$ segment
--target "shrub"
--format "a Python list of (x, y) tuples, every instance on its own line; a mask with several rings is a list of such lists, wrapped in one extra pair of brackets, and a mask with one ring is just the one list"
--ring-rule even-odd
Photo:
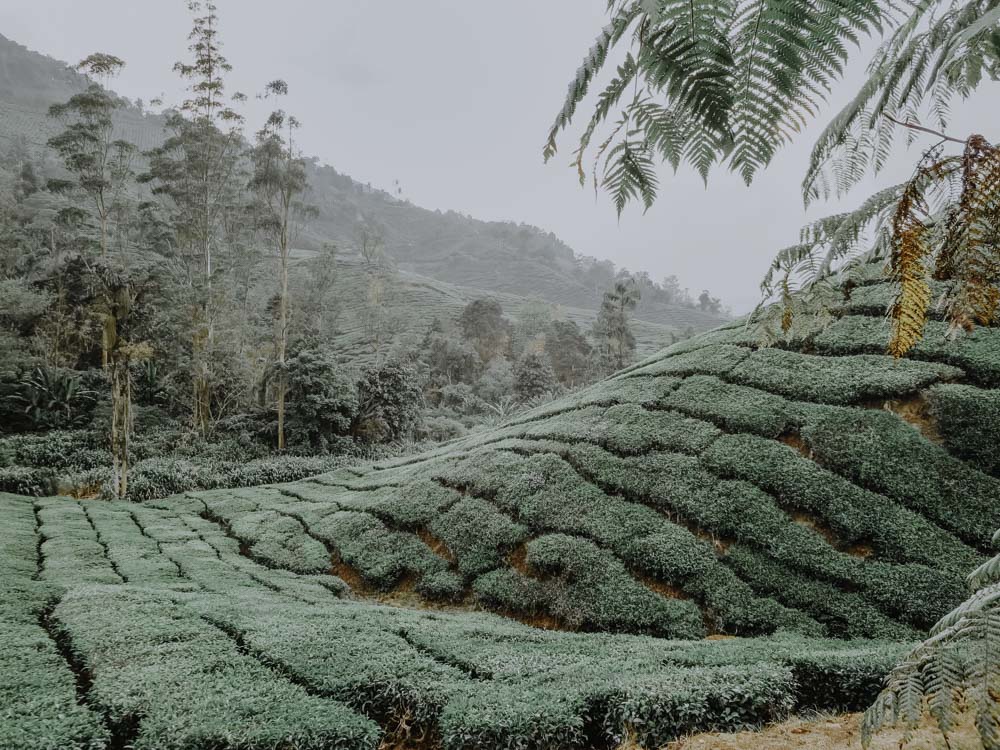
[(185, 459), (151, 458), (137, 463), (130, 469), (128, 490), (129, 500), (142, 501), (165, 497), (182, 492), (200, 489), (205, 489), (215, 486), (204, 469)]
[(419, 421), (422, 404), (422, 394), (416, 372), (405, 365), (392, 362), (367, 370), (358, 383), (358, 414), (353, 425), (353, 432), (368, 442), (388, 442), (400, 440), (408, 435)]
[(980, 470), (1000, 477), (1000, 390), (986, 390), (966, 385), (938, 385), (931, 389), (928, 395), (930, 412), (948, 450), (953, 454), (972, 463)]
[(0, 439), (0, 465), (42, 468), (54, 470), (85, 470), (107, 466), (110, 462), (110, 456), (107, 450), (98, 447), (98, 438), (94, 433), (82, 430), (68, 431), (57, 430), (39, 434), (16, 435)]
[(326, 450), (338, 444), (338, 440), (349, 433), (359, 410), (358, 393), (354, 383), (331, 353), (325, 350), (303, 349), (294, 353), (286, 362), (287, 392), (286, 433), (294, 445), (307, 446), (314, 449)]
[(57, 475), (52, 469), (41, 469), (18, 466), (0, 468), (0, 492), (6, 492), (19, 495), (40, 497), (56, 494), (57, 488)]
[(744, 545), (733, 545), (727, 552), (727, 562), (740, 577), (750, 582), (756, 591), (772, 595), (788, 607), (804, 611), (827, 628), (828, 635), (844, 638), (872, 638), (892, 640), (913, 640), (917, 631), (893, 620), (857, 594), (842, 592), (832, 585), (804, 577), (793, 570)]
[(950, 571), (956, 576), (975, 565), (980, 558), (975, 549), (965, 544), (921, 515), (883, 496), (860, 487), (803, 456), (792, 447), (749, 435), (723, 435), (700, 457), (704, 466), (722, 478), (746, 480), (772, 494), (784, 508), (801, 512), (827, 526), (842, 546), (870, 544), (881, 559), (892, 562), (916, 562)]
[(519, 360), (514, 369), (514, 391), (520, 401), (527, 402), (545, 395), (555, 390), (557, 383), (556, 375), (547, 356), (541, 353), (528, 353)]
[(18, 390), (12, 397), (33, 430), (70, 429), (82, 427), (88, 423), (98, 399), (98, 394), (82, 385), (79, 377), (71, 371), (51, 368), (38, 368), (21, 380)]
[(770, 438), (775, 438), (800, 424), (806, 412), (806, 406), (791, 402), (782, 397), (753, 388), (729, 384), (710, 376), (696, 376), (685, 379), (680, 386), (661, 401), (662, 405), (683, 414), (710, 422), (728, 431), (747, 432)]
[(425, 418), (417, 431), (417, 436), (421, 439), (436, 442), (443, 442), (455, 439), (466, 435), (466, 430), (462, 423), (448, 417), (438, 416)]
[(43, 628), (49, 603), (59, 593), (46, 584), (35, 580), (37, 547), (34, 510), (32, 503), (24, 499), (0, 494), (0, 516), (3, 520), (3, 543), (0, 547), (0, 600), (4, 601), (0, 615), (0, 711), (0, 747), (12, 750), (30, 750), (38, 747), (71, 750), (96, 750), (105, 746), (109, 738), (98, 715), (85, 705), (78, 702), (74, 676), (50, 634)]
[(686, 377), (694, 375), (721, 375), (727, 373), (749, 356), (750, 350), (746, 348), (729, 344), (707, 345), (699, 338), (694, 348), (667, 349), (667, 354), (646, 365), (628, 370), (618, 376), (627, 378), (651, 376), (665, 376)]
[(803, 427), (802, 434), (817, 460), (823, 465), (863, 486), (886, 495), (902, 505), (920, 513), (979, 549), (987, 550), (994, 526), (1000, 525), (1000, 517), (994, 501), (1000, 493), (1000, 481), (975, 470), (928, 441), (896, 415), (877, 410), (839, 409), (826, 412)]
[(727, 374), (726, 379), (793, 399), (830, 404), (852, 404), (868, 399), (883, 399), (896, 397), (919, 390), (941, 380), (953, 379), (963, 376), (962, 371), (953, 367), (904, 359), (898, 360), (886, 355), (861, 355), (834, 357), (814, 356), (772, 348), (766, 348), (755, 351)]
[(458, 570), (467, 577), (473, 577), (502, 565), (506, 554), (527, 538), (528, 530), (497, 510), (488, 502), (475, 498), (463, 498), (445, 512), (433, 518), (430, 524), (430, 531), (445, 543), (456, 559)]
[(692, 602), (660, 596), (636, 581), (617, 558), (587, 540), (560, 534), (543, 536), (528, 543), (526, 563), (548, 579), (548, 610), (555, 616), (575, 629), (589, 629), (647, 633), (678, 638), (698, 638), (704, 635), (700, 611)]
[(389, 530), (380, 520), (367, 513), (350, 511), (338, 511), (309, 524), (311, 531), (318, 537), (335, 548), (344, 562), (356, 569), (368, 583), (382, 590), (389, 590), (399, 583), (408, 573), (420, 577), (445, 570), (448, 564), (435, 554), (413, 534)]
[[(1000, 386), (1000, 330), (983, 326), (970, 333), (953, 339), (945, 322), (931, 320), (926, 323), (923, 339), (906, 355), (911, 359), (928, 360), (952, 365), (963, 369), (971, 380), (982, 386), (993, 388)], [(813, 343), (818, 353), (831, 355), (860, 354), (885, 354), (891, 334), (890, 324), (885, 318), (850, 315), (835, 321), (814, 339)]]
[[(37, 544), (34, 509), (22, 499), (0, 495), (5, 544), (0, 547), (0, 593), (4, 598), (0, 678), (14, 689), (0, 737), (52, 737), (74, 750), (95, 750), (104, 732), (96, 722), (97, 735), (77, 734), (80, 717), (94, 717), (77, 704), (72, 677), (46, 636), (22, 649), (8, 623), (42, 633), (37, 616), (60, 582), (71, 587), (51, 621), (91, 679), (87, 703), (108, 716), (120, 741), (142, 747), (236, 747), (366, 748), (400, 739), (406, 727), (456, 748), (584, 747), (617, 743), (630, 731), (651, 746), (699, 729), (735, 729), (781, 718), (792, 705), (828, 711), (878, 684), (901, 649), (874, 643), (841, 643), (790, 637), (706, 642), (547, 632), (481, 613), (428, 612), (338, 599), (342, 585), (331, 576), (304, 576), (260, 566), (245, 557), (220, 524), (198, 517), (205, 505), (229, 509), (233, 518), (314, 510), (316, 517), (338, 512), (319, 502), (295, 500), (274, 490), (219, 490), (147, 505), (39, 500), (46, 582), (35, 581)], [(535, 592), (567, 592), (573, 587), (562, 556), (582, 540), (550, 538), (535, 553), (552, 576), (548, 581), (522, 577)], [(458, 576), (444, 569), (424, 575), (419, 585), (448, 597)], [(574, 572), (575, 581), (600, 586), (603, 563)], [(568, 558), (571, 564), (602, 551), (586, 542)], [(478, 578), (478, 584), (517, 571), (502, 567)], [(363, 711), (387, 728), (382, 737), (374, 724), (356, 714)], [(96, 585), (98, 574), (130, 585)], [(527, 589), (513, 593), (524, 606)]]
[(212, 513), (220, 515), (228, 521), (231, 533), (249, 545), (249, 552), (255, 558), (270, 566), (305, 574), (327, 572), (331, 566), (330, 555), (323, 544), (311, 538), (298, 520), (272, 511), (254, 512), (227, 516), (225, 507), (218, 504), (211, 504)]
[[(82, 657), (93, 678), (89, 699), (121, 726), (142, 717), (142, 743), (149, 747), (175, 748), (208, 745), (218, 747), (264, 747), (290, 743), (302, 749), (334, 747), (374, 749), (378, 734), (377, 726), (337, 702), (311, 696), (239, 650), (229, 636), (188, 609), (171, 607), (168, 600), (147, 591), (115, 587), (70, 593), (55, 610), (56, 621)], [(163, 690), (163, 674), (183, 676), (183, 690)], [(160, 647), (170, 642), (170, 650)], [(196, 667), (211, 664), (211, 669)]]

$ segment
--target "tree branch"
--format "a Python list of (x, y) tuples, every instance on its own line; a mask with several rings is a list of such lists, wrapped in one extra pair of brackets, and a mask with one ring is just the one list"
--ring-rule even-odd
[(944, 141), (948, 141), (965, 145), (965, 140), (953, 137), (946, 134), (921, 125), (917, 123), (907, 122), (903, 122), (894, 118), (890, 114), (883, 113), (882, 115), (892, 122), (900, 126), (934, 135), (939, 137)]

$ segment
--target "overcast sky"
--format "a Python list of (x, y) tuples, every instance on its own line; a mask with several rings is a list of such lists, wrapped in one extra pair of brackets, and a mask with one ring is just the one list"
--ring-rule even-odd
[[(292, 89), (286, 105), (303, 123), (303, 149), (358, 180), (388, 189), (398, 179), (408, 199), (424, 207), (456, 210), (484, 219), (523, 221), (553, 231), (577, 251), (650, 273), (656, 279), (674, 273), (695, 292), (708, 287), (739, 313), (757, 302), (757, 285), (775, 251), (795, 241), (805, 216), (799, 190), (810, 147), (822, 121), (784, 152), (750, 189), (728, 173), (716, 173), (706, 189), (695, 174), (665, 175), (661, 199), (646, 215), (632, 209), (619, 222), (607, 198), (580, 187), (568, 163), (573, 141), (563, 141), (563, 153), (546, 167), (540, 156), (547, 129), (582, 58), (605, 21), (606, 0), (224, 0), (218, 0), (224, 51), (234, 67), (229, 88), (255, 94), (271, 79), (284, 78)], [(170, 67), (185, 56), (190, 19), (184, 0), (1, 0), (0, 32), (33, 49), (73, 63), (95, 51), (114, 53), (129, 64), (114, 88), (130, 98), (180, 100), (183, 91)], [(997, 122), (996, 88), (957, 109), (952, 131), (963, 136)], [(859, 203), (873, 188), (907, 176), (917, 153), (900, 156), (884, 178), (859, 187), (843, 206)], [(860, 54), (832, 104), (842, 104), (861, 80), (866, 55)], [(253, 127), (263, 118), (265, 108), (251, 102), (248, 113)], [(811, 212), (812, 217), (835, 212), (838, 205), (826, 204)]]

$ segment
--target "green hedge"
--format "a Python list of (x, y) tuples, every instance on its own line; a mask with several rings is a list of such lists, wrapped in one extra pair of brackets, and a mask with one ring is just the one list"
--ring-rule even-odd
[(116, 572), (81, 503), (59, 499), (36, 500), (37, 514), (40, 523), (39, 532), (41, 540), (40, 549), (43, 561), (40, 575), (43, 580), (62, 586), (86, 583), (103, 584), (114, 584), (123, 582), (121, 576)]
[(912, 510), (883, 496), (862, 488), (805, 457), (792, 447), (750, 435), (725, 435), (714, 443), (701, 457), (702, 465), (722, 478), (746, 480), (772, 494), (786, 508), (806, 513), (826, 524), (843, 546), (870, 544), (880, 559), (891, 562), (914, 562), (938, 567), (960, 577), (983, 560), (974, 549)]
[(728, 551), (726, 562), (759, 593), (773, 596), (787, 606), (806, 612), (825, 626), (831, 636), (843, 638), (874, 638), (892, 640), (915, 640), (919, 632), (890, 618), (857, 594), (842, 591), (832, 585), (806, 578), (762, 553), (744, 545), (733, 545)]
[[(977, 327), (972, 333), (951, 337), (947, 323), (931, 320), (926, 323), (923, 338), (907, 356), (912, 359), (926, 360), (948, 364), (961, 368), (976, 383), (989, 387), (1000, 387), (1000, 328)], [(890, 323), (884, 318), (851, 315), (835, 321), (814, 339), (813, 343), (818, 353), (831, 355), (870, 354), (885, 354), (891, 335)]]
[(502, 565), (507, 554), (528, 537), (528, 529), (496, 509), (492, 504), (478, 498), (463, 498), (444, 513), (433, 520), (429, 527), (432, 533), (445, 544), (455, 557), (458, 571), (467, 577), (474, 577)]
[(801, 434), (820, 463), (860, 485), (878, 492), (915, 511), (984, 551), (988, 550), (994, 529), (1000, 525), (1000, 512), (995, 499), (1000, 496), (1000, 481), (972, 468), (921, 436), (919, 432), (895, 415), (881, 410), (842, 409), (829, 411), (805, 424)]
[(726, 375), (727, 380), (801, 401), (847, 405), (870, 399), (895, 398), (921, 389), (940, 381), (959, 378), (964, 374), (961, 370), (950, 366), (904, 359), (898, 360), (886, 355), (864, 355), (833, 357), (814, 356), (772, 348), (765, 348), (754, 352)]
[(616, 735), (615, 728), (622, 727), (628, 730), (643, 748), (658, 748), (687, 734), (698, 732), (730, 732), (786, 719), (794, 705), (795, 680), (791, 670), (781, 665), (756, 664), (735, 668), (691, 668), (679, 673), (647, 678), (645, 683), (625, 690), (609, 698), (602, 722), (607, 734)]
[[(128, 583), (109, 586), (73, 584), (51, 620), (91, 677), (87, 702), (106, 715), (119, 743), (145, 750), (156, 748), (372, 748), (402, 721), (448, 750), (614, 745), (632, 729), (649, 748), (699, 729), (738, 729), (783, 717), (792, 706), (825, 709), (845, 707), (851, 695), (871, 689), (887, 672), (899, 647), (794, 638), (674, 641), (639, 636), (545, 632), (487, 614), (420, 611), (339, 599), (317, 583), (320, 578), (267, 569), (246, 558), (220, 525), (198, 516), (199, 506), (178, 498), (161, 506), (40, 501), (43, 526), (68, 545), (99, 538)], [(45, 642), (9, 638), (5, 629), (0, 661), (0, 685), (13, 686), (0, 731), (3, 747), (22, 748), (10, 736), (52, 737), (51, 747), (98, 750), (104, 730), (75, 700), (71, 675)], [(590, 542), (552, 534), (529, 545), (527, 563), (547, 574), (546, 580), (528, 579), (547, 592), (571, 593), (601, 616), (639, 616), (647, 607), (643, 595), (631, 600), (628, 581), (610, 582), (614, 590), (592, 599), (608, 570), (629, 574)], [(0, 496), (6, 543), (0, 550), (0, 585), (7, 601), (18, 601), (19, 623), (39, 631), (37, 615), (54, 588), (31, 579), (37, 566), (33, 507), (20, 499)], [(257, 489), (233, 503), (253, 514), (260, 505), (303, 509), (308, 503)], [(676, 617), (691, 603), (661, 599)], [(697, 580), (718, 569), (695, 566), (689, 576)], [(477, 584), (490, 575), (516, 572), (502, 567), (477, 579)], [(618, 600), (621, 611), (596, 606)], [(691, 624), (701, 623), (693, 606)], [(0, 617), (9, 622), (9, 606)]]
[(0, 546), (0, 660), (0, 746), (8, 750), (100, 750), (106, 747), (110, 738), (96, 714), (78, 702), (74, 674), (60, 653), (57, 643), (42, 626), (48, 607), (61, 595), (59, 590), (33, 579), (38, 567), (36, 525), (33, 504), (24, 498), (0, 494), (0, 515), (3, 531), (3, 542)]
[[(927, 627), (962, 598), (962, 576), (945, 565), (943, 559), (929, 560), (936, 567), (910, 563), (891, 566), (880, 562), (868, 562), (835, 549), (818, 531), (794, 521), (768, 494), (745, 482), (722, 480), (701, 468), (697, 459), (671, 454), (652, 454), (643, 457), (621, 458), (593, 449), (577, 448), (573, 450), (575, 463), (591, 472), (594, 480), (607, 490), (641, 500), (721, 538), (751, 544), (782, 564), (818, 580), (853, 589), (886, 613), (921, 627)], [(973, 558), (975, 553), (956, 542), (941, 550), (962, 553), (960, 563)], [(928, 535), (931, 541), (946, 534)], [(919, 543), (922, 538), (918, 534), (912, 541)]]
[(636, 581), (617, 558), (586, 540), (561, 534), (541, 536), (528, 544), (526, 561), (530, 568), (546, 579), (541, 587), (546, 611), (573, 629), (641, 632), (670, 637), (695, 638), (705, 635), (699, 609), (691, 602), (661, 596)]
[[(597, 484), (614, 492), (632, 493), (633, 482), (620, 482), (619, 470), (645, 459), (620, 459), (594, 446), (520, 443), (522, 450), (538, 449), (542, 453), (527, 458), (500, 451), (479, 453), (436, 470), (444, 481), (490, 499), (510, 515), (536, 533), (562, 533), (585, 537), (607, 548), (635, 570), (676, 586), (710, 608), (713, 621), (729, 632), (770, 632), (779, 627), (800, 628), (816, 632), (806, 619), (763, 602), (757, 602), (747, 587), (722, 570), (711, 576), (706, 571), (719, 567), (708, 545), (689, 531), (670, 522), (654, 509), (601, 491), (600, 487), (583, 479), (573, 467), (592, 472)], [(694, 488), (706, 490), (719, 481), (697, 467), (697, 458), (658, 453), (688, 467), (694, 473), (682, 489), (686, 493)], [(649, 503), (673, 514), (674, 509), (663, 505), (665, 495), (639, 495)], [(544, 451), (560, 450), (563, 460)], [(756, 614), (757, 604), (766, 615), (763, 620)]]
[(957, 385), (939, 385), (930, 390), (928, 396), (931, 414), (947, 449), (953, 454), (971, 463), (981, 470), (1000, 477), (1000, 390), (985, 390), (971, 386)]
[(290, 746), (301, 748), (375, 748), (378, 736), (377, 726), (335, 701), (310, 696), (301, 688), (242, 653), (231, 638), (187, 608), (173, 606), (169, 600), (146, 591), (114, 587), (69, 592), (52, 615), (93, 678), (89, 696), (92, 704), (100, 708), (119, 731), (138, 724), (134, 747), (138, 750), (166, 750), (196, 747), (255, 748)]
[[(710, 424), (675, 413), (662, 411), (651, 411), (635, 404), (624, 404), (607, 408), (589, 407), (542, 421), (503, 429), (496, 435), (517, 438), (554, 440), (572, 443), (587, 442), (596, 444), (618, 453), (635, 455), (654, 450), (668, 450), (686, 453), (696, 453), (706, 449), (720, 432)], [(672, 403), (673, 395), (667, 395), (657, 403)]]
[[(390, 530), (382, 521), (367, 513), (348, 511), (337, 511), (309, 524), (312, 533), (335, 549), (344, 562), (356, 569), (367, 582), (382, 590), (392, 589), (408, 574), (420, 577), (446, 571), (449, 564), (433, 552), (414, 534)], [(461, 592), (461, 579), (455, 576), (451, 594), (456, 595)]]
[(692, 417), (712, 423), (728, 431), (747, 432), (770, 438), (775, 438), (794, 428), (803, 421), (808, 405), (789, 401), (782, 397), (749, 387), (729, 384), (715, 377), (698, 376), (686, 379), (682, 385), (667, 398), (661, 402), (663, 406)]
[[(841, 303), (832, 307), (832, 311), (842, 315), (865, 315), (883, 317), (887, 315), (895, 300), (899, 289), (898, 284), (882, 282), (882, 278), (876, 277), (864, 280), (869, 283), (851, 288), (848, 299)], [(932, 280), (930, 284), (932, 299), (939, 299), (947, 290), (951, 286), (950, 282), (943, 282)], [(944, 311), (934, 304), (928, 312), (930, 317), (939, 320), (944, 317)], [(871, 281), (881, 282), (883, 283), (871, 283)]]
[(718, 344), (705, 346), (672, 354), (669, 349), (667, 355), (650, 364), (631, 370), (618, 377), (628, 378), (654, 376), (670, 376), (685, 377), (695, 375), (723, 375), (734, 368), (750, 354), (750, 349), (729, 344)]
[(102, 541), (106, 544), (107, 556), (123, 579), (132, 584), (162, 587), (178, 590), (191, 589), (190, 585), (182, 578), (178, 567), (160, 552), (160, 547), (154, 539), (145, 535), (137, 520), (138, 514), (127, 505), (98, 502), (87, 503), (87, 513)]
[(270, 566), (282, 568), (298, 573), (319, 573), (328, 571), (331, 565), (330, 555), (325, 546), (308, 535), (299, 520), (271, 511), (244, 514), (233, 520), (230, 527), (233, 534), (250, 543), (250, 554)]
[(664, 397), (681, 383), (680, 378), (662, 376), (658, 377), (624, 378), (620, 377), (600, 381), (577, 392), (558, 398), (543, 405), (524, 412), (507, 423), (513, 425), (524, 424), (590, 406), (599, 406), (608, 407), (621, 404), (652, 405)]

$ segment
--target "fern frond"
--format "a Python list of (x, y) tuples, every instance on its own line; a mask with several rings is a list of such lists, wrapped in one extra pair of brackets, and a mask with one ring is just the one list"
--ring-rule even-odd
[[(971, 712), (984, 749), (995, 750), (1000, 747), (1000, 584), (994, 582), (978, 589), (969, 599), (939, 621), (931, 631), (931, 636), (907, 655), (887, 678), (886, 688), (865, 714), (862, 724), (862, 746), (868, 748), (874, 735), (886, 726), (902, 724), (906, 731), (902, 747), (923, 716), (925, 706), (946, 739), (959, 712)], [(1000, 554), (986, 565), (1000, 572)], [(976, 586), (978, 569), (970, 578)]]
[(675, 167), (689, 163), (706, 179), (712, 168), (722, 162), (749, 182), (814, 116), (864, 35), (880, 31), (893, 15), (893, 5), (871, 0), (642, 0), (609, 4), (613, 22), (602, 33), (570, 85), (568, 96), (550, 132), (545, 151), (546, 160), (556, 153), (557, 136), (568, 127), (594, 79), (605, 64), (610, 50), (632, 29), (629, 56), (599, 97), (582, 135), (575, 165), (581, 175), (583, 155), (595, 136), (595, 130), (612, 118), (612, 110), (625, 110), (624, 91), (632, 82), (637, 90), (636, 98), (647, 104), (652, 102), (673, 115), (670, 129), (658, 136), (647, 132), (646, 142), (652, 156)]
[(601, 31), (570, 84), (566, 99), (550, 130), (543, 153), (546, 162), (556, 154), (558, 149), (557, 142), (559, 133), (570, 125), (580, 102), (586, 97), (591, 83), (595, 77), (603, 68), (609, 52), (622, 38), (632, 24), (642, 13), (642, 3), (632, 3), (628, 4), (615, 13), (607, 26)]
[(658, 180), (652, 156), (646, 143), (642, 141), (632, 140), (638, 131), (632, 131), (626, 138), (608, 151), (602, 185), (611, 193), (619, 217), (630, 200), (640, 198), (647, 211), (655, 202), (658, 186)]
[[(815, 199), (845, 192), (870, 171), (878, 172), (886, 162), (898, 127), (886, 116), (903, 121), (915, 121), (924, 107), (930, 111), (942, 130), (947, 126), (950, 101), (956, 96), (967, 97), (985, 77), (997, 81), (1000, 71), (997, 61), (1000, 51), (993, 42), (1000, 26), (1000, 0), (966, 0), (962, 2), (944, 3), (939, 0), (920, 0), (875, 57), (869, 69), (869, 77), (856, 95), (828, 124), (814, 146), (803, 186), (803, 195), (807, 205)], [(831, 181), (830, 172), (840, 178)]]
[(905, 186), (892, 219), (893, 248), (890, 266), (892, 279), (899, 284), (899, 291), (890, 312), (893, 327), (888, 351), (895, 357), (902, 357), (922, 338), (931, 299), (930, 286), (928, 280), (929, 274), (924, 262), (930, 252), (927, 240), (928, 227), (923, 218), (927, 212), (923, 191), (923, 171), (919, 170), (917, 175)]

